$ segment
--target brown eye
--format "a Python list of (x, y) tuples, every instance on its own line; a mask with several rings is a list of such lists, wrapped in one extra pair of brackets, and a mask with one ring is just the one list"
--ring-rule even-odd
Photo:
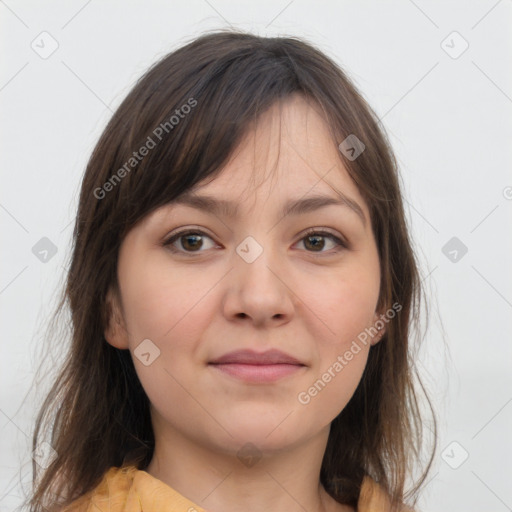
[[(204, 239), (213, 240), (209, 236), (202, 232), (197, 230), (187, 230), (175, 234), (162, 245), (169, 246), (169, 249), (173, 252), (202, 252), (201, 250), (204, 244)], [(177, 241), (180, 247), (174, 246)]]
[[(323, 231), (310, 231), (305, 237), (301, 239), (308, 250), (308, 252), (328, 252), (328, 250), (333, 248), (336, 250), (340, 250), (340, 248), (346, 248), (346, 244), (337, 237), (331, 233)], [(334, 245), (334, 247), (327, 247), (327, 251), (322, 250), (326, 247), (326, 239), (330, 240)]]

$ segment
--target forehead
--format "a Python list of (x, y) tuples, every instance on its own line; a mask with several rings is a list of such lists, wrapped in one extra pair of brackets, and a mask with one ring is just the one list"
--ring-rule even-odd
[(351, 201), (359, 206), (364, 217), (368, 217), (368, 209), (362, 196), (347, 170), (332, 134), (317, 105), (299, 95), (294, 95), (284, 101), (274, 105), (258, 119), (248, 131), (225, 165), (215, 175), (193, 187), (191, 192), (237, 202), (242, 206), (250, 199), (286, 201), (290, 199), (315, 195), (327, 195), (333, 198)]

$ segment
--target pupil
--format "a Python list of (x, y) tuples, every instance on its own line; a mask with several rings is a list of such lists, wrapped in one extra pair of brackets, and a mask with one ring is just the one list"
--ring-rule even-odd
[[(309, 241), (314, 240), (318, 241), (319, 239), (323, 239), (323, 237), (319, 236), (311, 236), (307, 237), (308, 242)], [(325, 244), (321, 243), (313, 242), (312, 246), (314, 247), (312, 248), (323, 248), (323, 245)]]
[(196, 241), (201, 238), (200, 237), (199, 235), (186, 235), (184, 238), (186, 242), (184, 244), (186, 249), (195, 249), (200, 248), (201, 245), (200, 244), (198, 245), (193, 243), (192, 242), (191, 247), (186, 247), (189, 245), (189, 241), (190, 239), (194, 240), (195, 239)]

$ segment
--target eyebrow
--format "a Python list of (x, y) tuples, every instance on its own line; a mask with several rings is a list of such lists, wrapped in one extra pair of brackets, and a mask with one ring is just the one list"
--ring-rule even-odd
[[(339, 192), (339, 197), (334, 197), (323, 195), (312, 195), (305, 198), (293, 199), (289, 200), (284, 206), (281, 212), (281, 216), (306, 214), (331, 205), (347, 207), (357, 215), (366, 227), (366, 218), (360, 205), (354, 200)], [(220, 216), (231, 218), (238, 216), (238, 204), (235, 202), (206, 195), (199, 195), (193, 192), (186, 192), (174, 200), (169, 204), (180, 204), (191, 207)]]

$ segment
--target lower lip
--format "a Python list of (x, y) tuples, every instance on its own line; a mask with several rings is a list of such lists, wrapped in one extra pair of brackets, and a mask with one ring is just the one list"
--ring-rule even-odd
[(209, 365), (216, 368), (220, 371), (234, 377), (247, 382), (272, 382), (293, 374), (303, 368), (305, 367), (301, 365), (283, 364), (255, 365), (251, 364), (229, 363), (222, 364), (213, 364)]

